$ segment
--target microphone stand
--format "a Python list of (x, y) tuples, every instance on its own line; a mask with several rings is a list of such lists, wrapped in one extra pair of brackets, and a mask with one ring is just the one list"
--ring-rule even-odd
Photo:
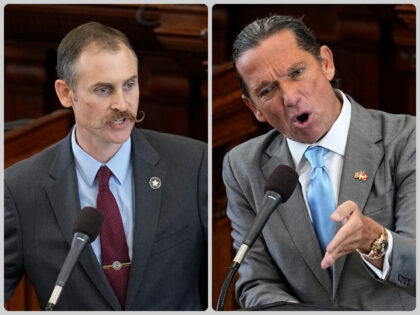
[(234, 276), (238, 270), (240, 266), (248, 251), (249, 247), (247, 244), (242, 244), (238, 251), (229, 268), (229, 270), (224, 280), (219, 296), (217, 304), (216, 311), (222, 311), (224, 307), (226, 296)]
[(89, 236), (83, 233), (77, 232), (74, 235), (72, 245), (70, 250), (64, 262), (56, 281), (54, 288), (47, 305), (45, 309), (47, 311), (52, 311), (57, 303), (61, 295), (63, 289), (72, 272), (77, 261), (82, 251), (85, 247), (90, 241)]
[(226, 276), (220, 292), (217, 304), (216, 311), (222, 311), (224, 306), (227, 293), (233, 278), (240, 266), (248, 251), (253, 245), (271, 215), (280, 203), (286, 202), (295, 189), (298, 179), (297, 173), (291, 168), (285, 165), (279, 165), (270, 175), (266, 183), (264, 190), (265, 194), (262, 206), (245, 238), (230, 266), (227, 276)]
[(252, 246), (255, 242), (258, 236), (271, 215), (276, 208), (279, 204), (285, 201), (279, 193), (274, 191), (266, 191), (263, 204), (262, 209), (258, 214), (238, 251), (229, 268), (228, 274), (226, 276), (219, 295), (216, 311), (220, 311), (223, 310), (224, 305), (227, 293), (233, 278), (240, 266), (248, 251)]

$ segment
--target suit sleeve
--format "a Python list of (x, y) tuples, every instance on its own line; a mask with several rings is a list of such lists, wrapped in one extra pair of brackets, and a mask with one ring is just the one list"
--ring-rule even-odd
[(22, 248), (21, 227), (15, 203), (10, 191), (5, 180), (4, 199), (4, 255), (4, 302), (7, 302), (14, 292), (23, 274), (23, 261)]
[[(242, 308), (246, 308), (269, 303), (284, 301), (288, 301), (299, 302), (292, 294), (281, 272), (274, 263), (265, 243), (264, 239), (260, 236), (252, 247), (248, 252), (238, 271), (240, 276), (236, 284), (236, 298)], [(235, 178), (235, 173), (232, 167), (229, 152), (225, 157), (223, 167), (223, 177), (226, 189), (228, 199), (227, 214), (231, 221), (232, 225), (232, 236), (234, 241), (233, 245), (236, 250), (239, 248), (256, 215), (256, 211), (252, 208), (250, 197), (245, 194), (243, 189)]]
[(416, 201), (416, 157), (415, 134), (415, 124), (414, 119), (407, 122), (406, 127), (407, 132), (402, 131), (393, 141), (395, 147), (391, 146), (386, 150), (390, 158), (385, 159), (389, 164), (393, 175), (394, 193), (394, 226), (389, 228), (392, 234), (393, 243), (392, 250), (389, 262), (390, 268), (388, 275), (384, 280), (380, 280), (376, 275), (369, 267), (365, 265), (366, 270), (375, 280), (395, 286), (401, 289), (412, 296), (416, 296), (416, 229), (415, 225), (416, 221), (416, 213), (415, 209)]
[(415, 296), (416, 292), (416, 250), (415, 246), (416, 230), (415, 224), (416, 220), (416, 213), (415, 209), (416, 205), (416, 155), (415, 132), (415, 126), (406, 138), (406, 141), (399, 141), (400, 148), (396, 149), (395, 185), (396, 189), (395, 198), (395, 228), (392, 232), (393, 240), (393, 248), (390, 261), (391, 268), (389, 274), (388, 281), (392, 284)]

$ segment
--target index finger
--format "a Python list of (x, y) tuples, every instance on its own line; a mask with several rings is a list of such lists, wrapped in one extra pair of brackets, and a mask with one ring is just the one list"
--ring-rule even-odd
[(331, 253), (335, 251), (339, 246), (341, 244), (348, 238), (351, 233), (352, 230), (350, 225), (343, 225), (338, 231), (334, 237), (328, 245), (327, 244), (326, 252)]
[(346, 223), (348, 219), (353, 213), (357, 208), (357, 205), (352, 201), (346, 201), (337, 207), (335, 211), (331, 214), (331, 219), (336, 222), (341, 222)]

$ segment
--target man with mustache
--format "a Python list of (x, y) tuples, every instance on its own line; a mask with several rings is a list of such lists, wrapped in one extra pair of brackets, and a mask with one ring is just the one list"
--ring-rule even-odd
[(238, 74), (243, 92), (242, 98), (258, 120), (269, 123), (275, 129), (238, 146), (225, 155), (223, 172), (228, 200), (227, 213), (232, 222), (234, 247), (238, 249), (263, 202), (265, 181), (277, 165), (285, 164), (295, 169), (299, 176), (299, 183), (289, 200), (276, 209), (239, 269), (240, 277), (236, 284), (236, 295), (241, 307), (251, 307), (280, 301), (367, 310), (413, 310), (415, 306), (416, 283), (415, 270), (415, 118), (407, 115), (393, 115), (378, 111), (365, 109), (349, 96), (331, 86), (335, 71), (332, 51), (326, 46), (319, 46), (312, 32), (300, 20), (287, 16), (272, 16), (257, 20), (245, 27), (237, 37), (233, 46), (233, 62)]
[(57, 68), (58, 78), (55, 83), (56, 92), (62, 105), (73, 109), (76, 124), (66, 138), (42, 152), (7, 169), (5, 175), (5, 302), (11, 295), (24, 272), (35, 288), (42, 310), (47, 303), (62, 265), (70, 247), (73, 223), (83, 207), (96, 207), (104, 216), (104, 223), (98, 237), (83, 252), (70, 277), (55, 308), (57, 310), (200, 310), (207, 307), (200, 302), (200, 281), (207, 279), (199, 272), (207, 269), (205, 260), (207, 239), (207, 147), (205, 143), (183, 137), (134, 128), (139, 102), (138, 59), (126, 36), (116, 29), (91, 21), (74, 29), (63, 38), (57, 52)]

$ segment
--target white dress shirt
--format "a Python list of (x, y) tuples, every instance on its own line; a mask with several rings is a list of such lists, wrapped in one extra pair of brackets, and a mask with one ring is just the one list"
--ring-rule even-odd
[[(350, 125), (351, 115), (351, 104), (342, 91), (337, 90), (341, 95), (343, 102), (342, 109), (337, 119), (325, 136), (321, 138), (318, 142), (311, 144), (302, 143), (286, 138), (294, 163), (297, 174), (298, 173), (303, 195), (308, 213), (312, 221), (311, 213), (308, 204), (307, 197), (310, 181), (310, 175), (312, 168), (308, 160), (304, 157), (304, 153), (309, 146), (321, 146), (329, 150), (324, 156), (324, 162), (332, 183), (336, 206), (340, 189), (340, 184), (348, 133)], [(382, 271), (374, 266), (362, 256), (361, 257), (364, 261), (375, 273), (381, 279), (385, 279), (389, 269), (389, 260), (392, 250), (392, 234), (387, 230), (389, 246), (386, 254)]]

